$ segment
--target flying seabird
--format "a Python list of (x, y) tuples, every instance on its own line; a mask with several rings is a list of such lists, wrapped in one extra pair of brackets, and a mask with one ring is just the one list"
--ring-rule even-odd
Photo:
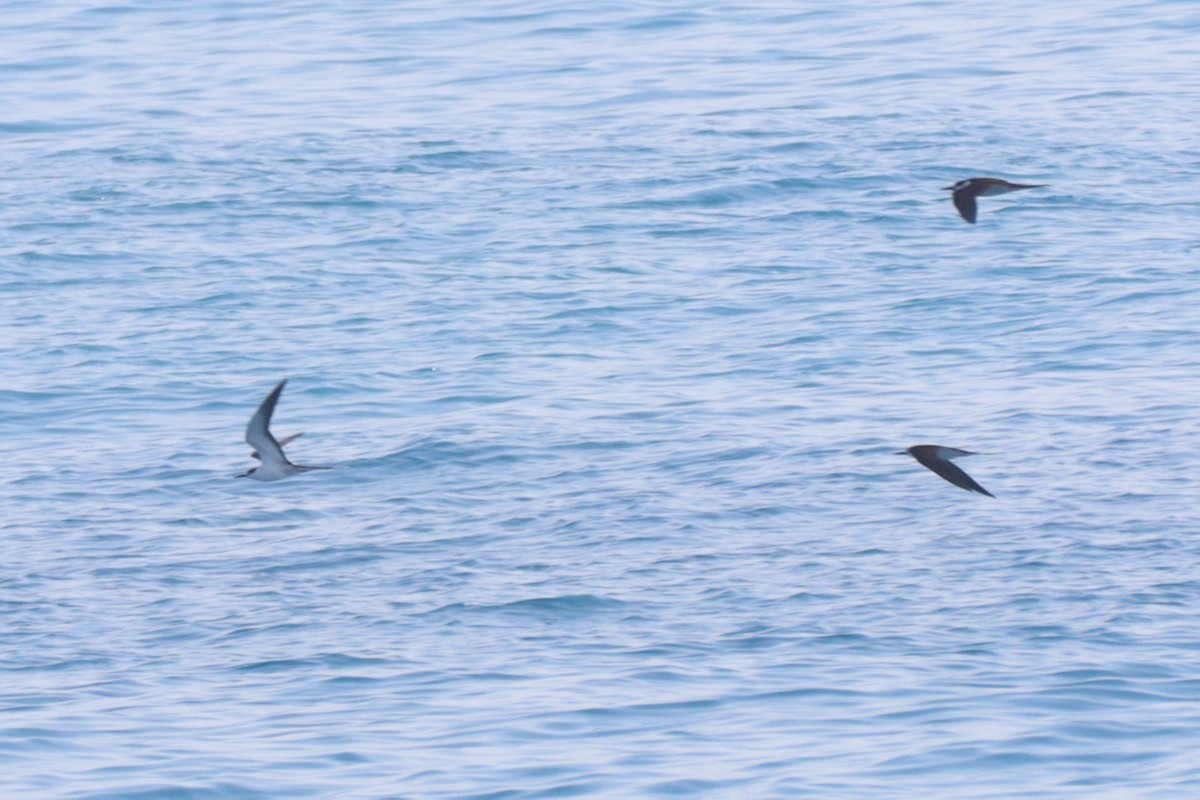
[[(269, 425), (276, 404), (287, 381), (285, 379), (280, 381), (262, 402), (248, 424), (245, 433), (245, 440), (254, 450), (253, 456), (262, 462), (260, 466), (251, 469), (237, 477), (248, 477), (261, 481), (270, 481), (279, 480), (302, 472), (329, 468), (296, 465), (290, 462), (284, 454), (281, 445), (270, 432)], [(301, 434), (297, 434), (282, 440), (286, 443)]]
[(942, 188), (953, 192), (952, 198), (955, 206), (964, 220), (972, 224), (976, 222), (977, 212), (976, 198), (1003, 194), (1020, 190), (1048, 186), (1044, 184), (1031, 185), (1011, 183), (1002, 179), (983, 177), (976, 177), (958, 181), (952, 186)]
[(951, 463), (952, 458), (977, 454), (956, 448), (925, 444), (910, 447), (895, 454), (909, 454), (921, 464), (947, 481), (963, 489), (980, 493), (991, 497), (995, 497), (960, 468)]

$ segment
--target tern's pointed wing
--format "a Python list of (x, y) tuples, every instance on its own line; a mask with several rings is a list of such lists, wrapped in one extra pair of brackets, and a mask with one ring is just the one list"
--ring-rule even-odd
[(287, 436), (277, 440), (281, 448), (284, 447), (297, 438), (303, 435), (303, 432), (298, 432), (298, 433)]
[(968, 189), (963, 189), (953, 192), (953, 202), (962, 217), (968, 222), (974, 224), (977, 216), (977, 204), (974, 194)]
[(287, 381), (281, 380), (260, 405), (256, 412), (247, 425), (245, 436), (245, 440), (260, 456), (265, 463), (288, 463), (281, 447), (269, 431), (269, 424), (276, 404)]
[[(287, 446), (290, 442), (303, 435), (303, 431), (287, 436), (277, 440), (280, 448)], [(262, 460), (257, 450), (251, 452), (251, 457), (258, 460)]]
[(921, 454), (915, 456), (920, 463), (947, 481), (961, 488), (983, 494), (991, 497), (995, 497), (980, 485), (960, 468), (949, 461), (938, 457)]

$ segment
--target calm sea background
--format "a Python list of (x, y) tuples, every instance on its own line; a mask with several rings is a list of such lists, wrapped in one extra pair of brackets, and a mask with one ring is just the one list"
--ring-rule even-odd
[[(1200, 796), (1200, 5), (1175, 0), (782, 2), (244, 2), (91, 4), (3, 2), (0, 62), (0, 797), (128, 800), (180, 798), (1175, 798)], [(282, 377), (291, 378), (273, 423), (295, 461), (336, 468), (272, 484), (233, 479), (251, 465), (242, 430), (257, 404)], [(895, 451), (925, 441), (983, 452), (961, 464), (998, 499), (962, 492)], [(976, 174), (1051, 186), (983, 201), (977, 226), (959, 220), (941, 187)]]

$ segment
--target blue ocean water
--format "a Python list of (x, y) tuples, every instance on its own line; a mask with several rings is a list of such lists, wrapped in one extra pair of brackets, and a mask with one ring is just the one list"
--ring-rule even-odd
[[(79, 3), (4, 3), (0, 236), (0, 612), (0, 794), (7, 798), (1116, 798), (1200, 796), (1200, 421), (1197, 200), (1200, 8), (1176, 0), (994, 3), (893, 0), (833, 4), (626, 2)], [(241, 436), (252, 410), (282, 377), (291, 378), (273, 423), (296, 462), (336, 467), (270, 485), (232, 479), (253, 464)], [(962, 492), (895, 451), (925, 441), (982, 452), (961, 464), (998, 499)], [(964, 224), (940, 187), (977, 174), (1051, 186), (982, 201), (978, 225)]]

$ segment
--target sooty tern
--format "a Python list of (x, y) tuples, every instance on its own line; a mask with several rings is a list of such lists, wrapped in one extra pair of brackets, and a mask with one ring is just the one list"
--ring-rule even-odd
[(976, 453), (950, 447), (926, 444), (909, 447), (896, 453), (910, 455), (921, 464), (947, 481), (963, 489), (980, 493), (991, 497), (995, 497), (960, 468), (951, 463), (951, 459)]
[[(270, 433), (269, 426), (273, 412), (287, 380), (280, 381), (262, 402), (248, 424), (245, 433), (245, 440), (254, 450), (253, 456), (262, 462), (260, 466), (251, 469), (237, 477), (247, 477), (261, 481), (270, 481), (279, 480), (303, 472), (329, 468), (296, 465), (290, 462), (283, 453), (281, 443)], [(284, 443), (296, 438), (297, 434), (283, 439)]]
[(976, 198), (998, 195), (1025, 189), (1040, 188), (1048, 185), (1042, 184), (1031, 185), (1011, 183), (1002, 179), (983, 177), (976, 177), (958, 181), (953, 185), (942, 189), (952, 191), (953, 202), (963, 219), (972, 224), (976, 222), (977, 212)]

